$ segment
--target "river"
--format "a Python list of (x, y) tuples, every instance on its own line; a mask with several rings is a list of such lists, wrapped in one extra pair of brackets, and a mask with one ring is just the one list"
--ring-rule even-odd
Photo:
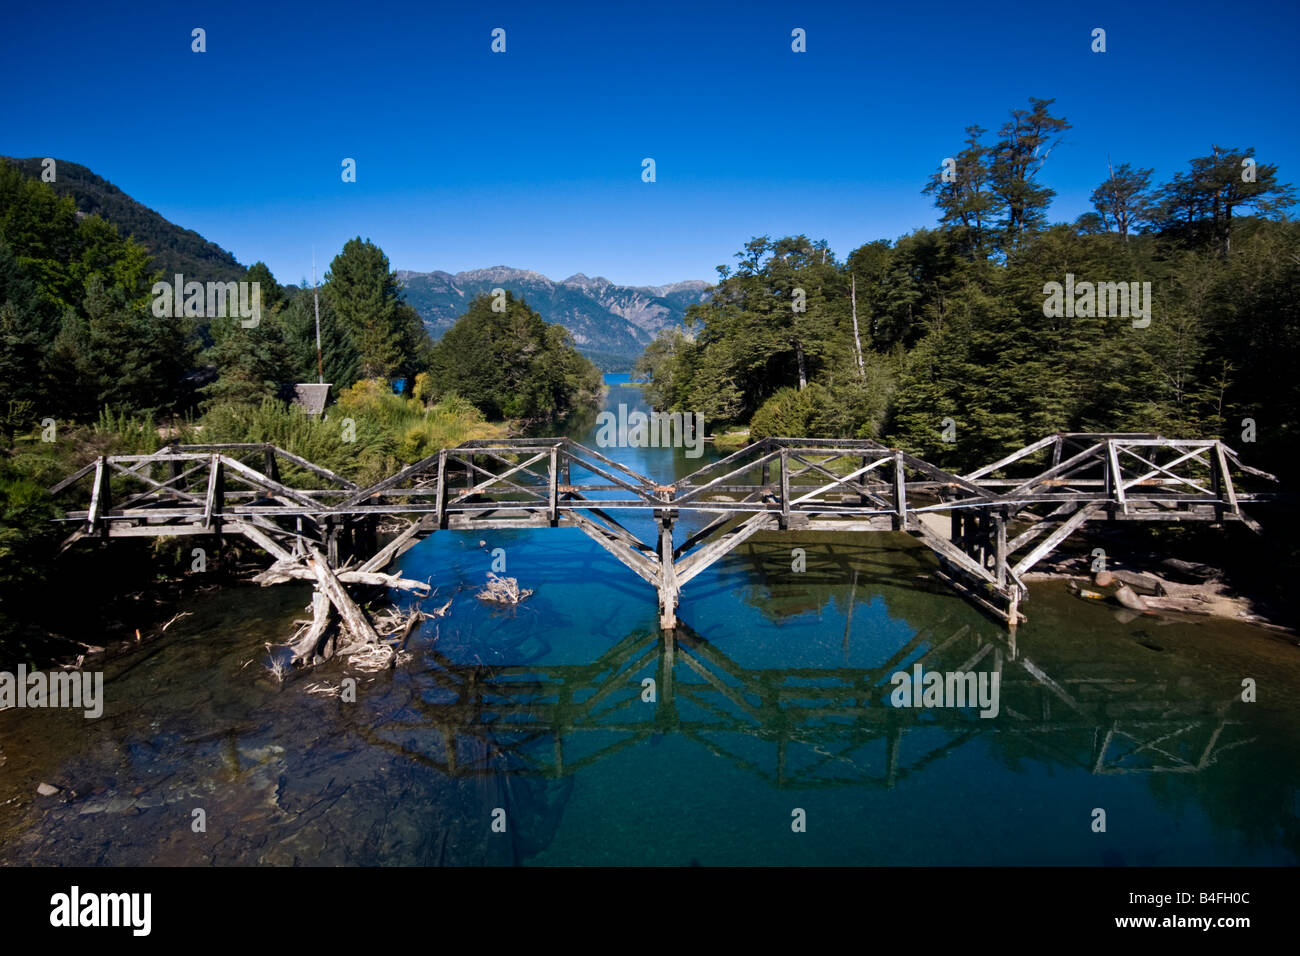
[[(359, 675), (355, 703), (326, 693), (350, 673), (335, 661), (277, 683), (268, 671), (266, 644), (285, 640), (310, 599), (307, 585), (233, 588), (197, 596), (161, 638), (107, 666), (103, 717), (56, 709), (0, 712), (0, 864), (886, 865), (1043, 864), (1118, 865), (1295, 865), (1300, 856), (1300, 648), (1264, 630), (1223, 620), (1120, 619), (1108, 608), (1078, 600), (1056, 583), (1035, 584), (1014, 648), (998, 626), (933, 581), (931, 553), (904, 535), (759, 535), (685, 586), (672, 653), (659, 638), (654, 591), (575, 528), (477, 533), (437, 532), (396, 562), (407, 578), (431, 579), (452, 612), (412, 636), (411, 659), (393, 671)], [(994, 671), (1001, 674), (999, 711), (890, 707), (890, 676), (924, 657), (926, 669)], [(631, 468), (667, 483), (716, 458), (709, 447), (699, 459), (671, 449), (604, 449)], [(499, 547), (508, 573), (536, 594), (508, 612), (474, 600)], [(610, 375), (606, 405), (646, 408), (639, 389)], [(806, 551), (806, 571), (791, 569), (796, 546)], [(573, 435), (594, 448), (594, 422)], [(648, 541), (649, 520), (625, 522)], [(62, 788), (54, 797), (36, 794), (41, 781)], [(1245, 679), (1254, 680), (1257, 700), (1242, 700)]]

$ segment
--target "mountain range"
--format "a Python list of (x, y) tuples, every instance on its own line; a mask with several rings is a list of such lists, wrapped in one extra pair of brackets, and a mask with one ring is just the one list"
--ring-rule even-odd
[[(537, 272), (498, 266), (452, 274), (442, 271), (420, 272), (399, 270), (396, 274), (405, 286), (405, 298), (419, 312), (431, 336), (436, 340), (465, 312), (471, 299), (499, 287), (510, 290), (549, 322), (567, 327), (579, 349), (605, 371), (627, 371), (660, 328), (680, 323), (690, 305), (707, 300), (711, 286), (697, 279), (660, 286), (621, 286), (601, 277), (592, 278), (579, 273), (557, 282)], [(58, 194), (71, 197), (82, 215), (97, 214), (115, 225), (121, 234), (135, 237), (151, 254), (151, 266), (168, 277), (178, 273), (200, 282), (240, 280), (247, 272), (231, 253), (193, 231), (174, 224), (84, 166), (58, 159), (53, 187)], [(39, 157), (13, 158), (0, 156), (0, 160), (18, 168), (30, 178), (41, 179), (43, 159)]]
[(557, 282), (537, 272), (501, 266), (449, 274), (443, 271), (421, 272), (399, 270), (396, 274), (405, 287), (405, 298), (419, 312), (432, 337), (438, 339), (465, 311), (470, 301), (480, 294), (490, 294), (493, 288), (505, 288), (524, 300), (548, 322), (564, 325), (580, 350), (606, 371), (627, 370), (660, 329), (680, 323), (688, 307), (708, 299), (711, 286), (702, 280), (690, 280), (662, 286), (621, 286), (601, 277), (592, 278), (579, 273)]

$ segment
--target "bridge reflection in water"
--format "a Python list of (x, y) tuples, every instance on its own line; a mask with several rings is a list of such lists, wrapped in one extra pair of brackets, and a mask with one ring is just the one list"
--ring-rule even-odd
[[(1212, 765), (1221, 753), (1251, 742), (1235, 733), (1241, 723), (1230, 716), (1235, 697), (1209, 700), (1185, 686), (1098, 673), (1099, 664), (1065, 665), (1080, 672), (1050, 674), (1016, 649), (1014, 637), (979, 635), (967, 625), (943, 636), (921, 631), (876, 668), (829, 667), (745, 668), (701, 636), (679, 626), (675, 636), (630, 634), (592, 664), (498, 666), (457, 663), (436, 650), (429, 652), (430, 668), (415, 675), (416, 694), (398, 716), (368, 731), (371, 741), (454, 777), (506, 774), (562, 779), (656, 735), (678, 734), (778, 788), (799, 789), (868, 785), (886, 788), (937, 763), (964, 744), (984, 735), (1015, 739), (1015, 753), (1103, 774), (1195, 773)], [(999, 715), (980, 718), (977, 705), (964, 708), (904, 708), (891, 705), (891, 675), (919, 663), (926, 672), (982, 671), (1000, 674)]]

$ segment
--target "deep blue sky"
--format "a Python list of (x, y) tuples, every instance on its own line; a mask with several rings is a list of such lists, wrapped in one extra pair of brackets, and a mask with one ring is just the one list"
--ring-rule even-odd
[[(1010, 109), (1044, 96), (1074, 125), (1042, 174), (1058, 194), (1051, 217), (1067, 222), (1088, 208), (1088, 194), (1105, 177), (1107, 158), (1153, 168), (1162, 182), (1214, 144), (1256, 147), (1261, 162), (1279, 162), (1283, 181), (1300, 183), (1297, 116), (1300, 3), (921, 2), (715, 3), (272, 3), (8, 5), (0, 41), (0, 154), (62, 158), (84, 164), (148, 206), (230, 250), (245, 265), (262, 258), (282, 282), (308, 276), (313, 243), (323, 268), (347, 238), (360, 234), (383, 246), (395, 268), (453, 271), (504, 263), (559, 278), (581, 271), (631, 285), (707, 278), (754, 234), (825, 237), (841, 258), (861, 243), (933, 224), (936, 211), (919, 189), (944, 156), (956, 155), (966, 125), (980, 123), (991, 142)], [(1091, 29), (1107, 29), (1108, 53), (1090, 53)], [(507, 29), (507, 53), (490, 53), (490, 30)], [(191, 53), (190, 29), (207, 30), (208, 53)], [(792, 28), (807, 30), (808, 53), (790, 52)], [(341, 182), (342, 157), (358, 160), (358, 182)], [(658, 182), (641, 183), (641, 159), (656, 159)]]

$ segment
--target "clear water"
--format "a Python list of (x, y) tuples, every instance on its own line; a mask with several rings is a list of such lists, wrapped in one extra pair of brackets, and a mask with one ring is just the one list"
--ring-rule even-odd
[[(1081, 864), (1086, 865), (1295, 864), (1300, 853), (1300, 650), (1273, 634), (1228, 621), (1122, 620), (1053, 584), (1036, 585), (1013, 651), (1001, 629), (930, 580), (930, 552), (899, 534), (758, 536), (685, 586), (679, 615), (684, 625), (670, 650), (659, 637), (654, 591), (574, 528), (480, 533), (438, 532), (398, 561), (405, 576), (434, 580), (437, 605), (454, 596), (451, 614), (411, 638), (412, 660), (395, 671), (360, 676), (357, 703), (308, 693), (349, 673), (333, 662), (277, 685), (267, 673), (265, 643), (284, 640), (309, 599), (307, 587), (243, 588), (205, 595), (157, 642), (109, 666), (103, 718), (49, 710), (0, 713), (0, 862), (11, 864), (848, 864)], [(904, 710), (888, 706), (889, 675), (924, 657), (926, 669), (958, 670), (982, 652), (975, 670), (1002, 670), (1000, 713), (993, 719), (962, 709)], [(506, 551), (507, 573), (537, 593), (518, 609), (499, 611), (474, 599), (498, 547)], [(611, 457), (664, 482), (708, 462), (669, 449), (617, 449)], [(639, 389), (612, 375), (607, 405), (644, 406)], [(1241, 701), (1242, 679), (1257, 681), (1258, 703)], [(793, 547), (807, 550), (807, 571), (791, 571)], [(36, 796), (41, 781), (65, 788), (59, 797)], [(628, 520), (628, 527), (648, 540), (651, 522)], [(594, 421), (574, 435), (594, 447)], [(1105, 833), (1092, 830), (1097, 809), (1105, 811)]]

